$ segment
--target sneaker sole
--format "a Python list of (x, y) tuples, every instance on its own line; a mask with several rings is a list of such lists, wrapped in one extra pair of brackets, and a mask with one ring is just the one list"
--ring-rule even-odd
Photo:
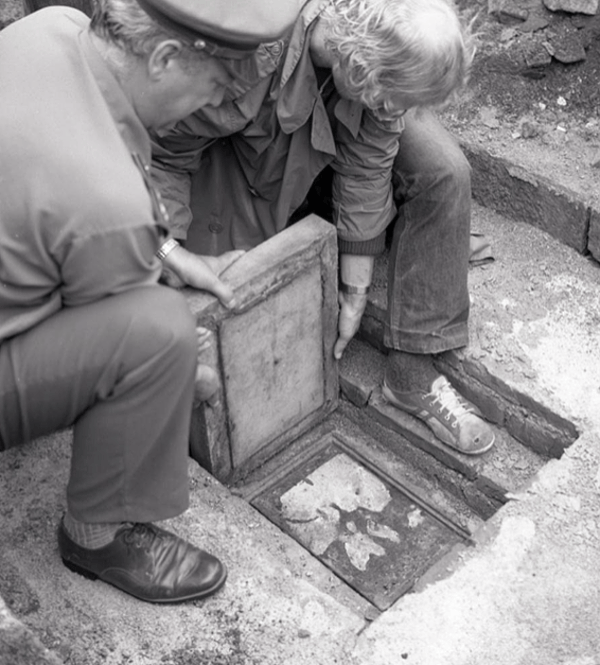
[(465, 451), (453, 444), (453, 442), (448, 440), (448, 434), (427, 411), (402, 404), (395, 396), (390, 388), (384, 383), (382, 387), (382, 393), (384, 397), (391, 405), (400, 410), (415, 416), (425, 423), (438, 440), (454, 450), (462, 454), (474, 456), (482, 454), (491, 449), (495, 441), (495, 435), (493, 434), (491, 442), (484, 447), (470, 451)]

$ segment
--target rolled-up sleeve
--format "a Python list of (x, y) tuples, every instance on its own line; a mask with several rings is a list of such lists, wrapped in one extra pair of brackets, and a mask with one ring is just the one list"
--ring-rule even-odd
[(358, 131), (354, 133), (340, 122), (337, 130), (336, 143), (336, 157), (332, 164), (334, 174), (332, 187), (334, 219), (337, 227), (340, 252), (355, 254), (377, 254), (383, 251), (385, 243), (385, 230), (396, 214), (392, 185), (392, 168), (398, 149), (403, 124), (401, 120), (390, 123), (379, 122), (370, 111), (364, 110)]

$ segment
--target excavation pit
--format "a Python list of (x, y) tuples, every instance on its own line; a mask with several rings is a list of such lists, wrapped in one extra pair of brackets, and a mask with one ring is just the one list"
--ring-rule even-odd
[[(230, 278), (239, 304), (228, 311), (206, 296), (195, 294), (189, 299), (200, 323), (213, 330), (215, 341), (209, 360), (221, 375), (221, 396), (216, 408), (200, 407), (195, 413), (191, 445), (192, 456), (213, 475), (242, 495), (254, 508), (302, 546), (380, 612), (416, 586), (428, 570), (472, 543), (472, 536), (513, 494), (523, 489), (550, 458), (559, 456), (578, 434), (572, 425), (557, 418), (546, 424), (543, 413), (535, 413), (522, 425), (517, 409), (483, 383), (471, 381), (461, 386), (462, 392), (481, 406), (494, 425), (497, 440), (491, 451), (480, 456), (465, 456), (440, 443), (424, 423), (387, 403), (380, 390), (385, 359), (379, 343), (383, 305), (374, 297), (365, 316), (366, 330), (350, 344), (341, 363), (334, 362), (332, 350), (337, 334), (337, 252), (334, 227), (312, 215), (256, 248), (233, 265)], [(459, 362), (451, 357), (438, 358), (444, 372), (459, 386), (464, 379)]]

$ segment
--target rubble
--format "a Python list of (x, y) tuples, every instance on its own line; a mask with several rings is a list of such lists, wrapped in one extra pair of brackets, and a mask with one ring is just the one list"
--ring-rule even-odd
[[(536, 68), (546, 66), (554, 60), (566, 64), (580, 62), (586, 59), (586, 50), (591, 44), (595, 33), (600, 31), (588, 25), (589, 18), (598, 14), (600, 0), (532, 0), (528, 2), (517, 2), (517, 0), (488, 0), (488, 13), (504, 24), (517, 22), (516, 26), (505, 29), (502, 34), (502, 42), (512, 42), (512, 48), (516, 55), (523, 60), (527, 68)], [(535, 78), (535, 72), (525, 71), (525, 75)]]
[(580, 32), (574, 29), (567, 28), (562, 30), (554, 32), (554, 31), (548, 33), (548, 40), (544, 45), (552, 57), (563, 63), (572, 63), (584, 60), (586, 59), (586, 52), (582, 42)]
[(581, 13), (590, 15), (594, 15), (598, 12), (599, 0), (543, 0), (544, 5), (551, 11), (563, 11), (571, 13)]

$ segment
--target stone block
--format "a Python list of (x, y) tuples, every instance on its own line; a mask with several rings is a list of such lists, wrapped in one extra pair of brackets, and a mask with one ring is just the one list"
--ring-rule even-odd
[(543, 0), (543, 4), (551, 11), (562, 11), (570, 13), (580, 13), (590, 15), (595, 15), (598, 11), (599, 4), (597, 0)]
[(549, 47), (553, 57), (560, 62), (568, 64), (581, 61), (586, 59), (586, 54), (581, 33), (576, 30), (573, 29), (569, 30), (563, 30), (548, 36)]
[(473, 169), (472, 180), (473, 196), (477, 202), (515, 220), (524, 221), (546, 232), (582, 254), (587, 248), (588, 208), (573, 191), (560, 187), (546, 178), (530, 172), (502, 158), (492, 156), (487, 152), (471, 144), (463, 143), (462, 147)]
[(218, 405), (212, 407), (202, 404), (194, 413), (190, 443), (192, 456), (221, 481), (232, 481), (280, 450), (335, 409), (338, 397), (337, 369), (332, 351), (337, 334), (337, 249), (335, 228), (314, 215), (301, 221), (247, 253), (228, 269), (224, 278), (234, 289), (237, 303), (233, 310), (226, 310), (214, 297), (198, 292), (187, 292), (188, 302), (199, 323), (213, 331), (214, 341), (204, 360), (219, 373), (221, 386)]
[(385, 355), (376, 351), (371, 345), (362, 342), (355, 338), (347, 347), (339, 364), (339, 377), (341, 393), (351, 402), (360, 407), (366, 406), (371, 395), (382, 381), (385, 363)]
[(474, 456), (464, 455), (441, 443), (420, 420), (391, 406), (379, 391), (375, 391), (369, 401), (369, 415), (384, 426), (399, 434), (417, 447), (433, 456), (447, 467), (461, 474), (470, 481), (474, 482), (478, 490), (495, 502), (503, 502), (507, 492), (514, 492), (527, 483), (539, 470), (546, 461), (511, 437), (506, 431), (495, 428), (495, 444), (490, 451), (482, 455)]
[(600, 213), (596, 210), (592, 209), (590, 218), (590, 222), (588, 238), (588, 250), (597, 261), (600, 261)]

